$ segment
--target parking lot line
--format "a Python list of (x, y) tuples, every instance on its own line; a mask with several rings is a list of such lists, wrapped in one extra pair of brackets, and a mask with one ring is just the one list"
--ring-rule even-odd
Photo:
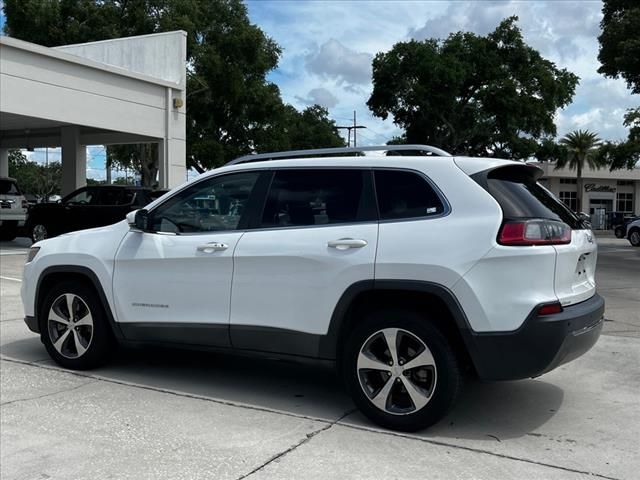
[(14, 278), (12, 277), (0, 276), (0, 279), (12, 281), (18, 282), (22, 283), (22, 279)]

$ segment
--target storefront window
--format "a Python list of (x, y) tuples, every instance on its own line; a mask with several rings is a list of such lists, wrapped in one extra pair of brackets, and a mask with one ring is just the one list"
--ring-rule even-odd
[(577, 198), (577, 192), (573, 192), (561, 191), (559, 195), (560, 200), (568, 207), (573, 211), (576, 212), (578, 211)]
[(633, 193), (617, 193), (617, 211), (624, 213), (633, 213)]

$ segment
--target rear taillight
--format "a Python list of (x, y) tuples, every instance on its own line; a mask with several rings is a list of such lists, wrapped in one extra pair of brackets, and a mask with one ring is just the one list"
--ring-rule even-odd
[(541, 219), (532, 219), (534, 220), (511, 221), (505, 222), (502, 227), (498, 236), (498, 242), (503, 245), (512, 246), (555, 245), (558, 244), (567, 244), (571, 242), (571, 228), (565, 223), (556, 221)]
[(27, 200), (22, 200), (21, 203), (21, 205), (23, 209), (27, 209), (29, 205)]
[(539, 306), (538, 312), (537, 312), (539, 316), (543, 316), (555, 314), (560, 313), (564, 310), (563, 309), (560, 303), (556, 302), (557, 303), (547, 304), (540, 307)]

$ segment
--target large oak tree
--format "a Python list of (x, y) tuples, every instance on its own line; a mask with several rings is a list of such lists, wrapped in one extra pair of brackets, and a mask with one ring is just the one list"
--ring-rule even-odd
[(494, 31), (485, 36), (464, 32), (453, 33), (446, 40), (430, 39), (397, 43), (390, 51), (377, 54), (373, 62), (373, 90), (368, 105), (373, 114), (384, 119), (391, 115), (395, 123), (405, 130), (404, 139), (410, 143), (429, 143), (458, 154), (491, 155), (508, 158), (525, 158), (535, 153), (541, 141), (556, 134), (554, 115), (557, 109), (566, 106), (572, 99), (578, 80), (576, 75), (558, 67), (524, 42), (515, 16), (502, 21)]

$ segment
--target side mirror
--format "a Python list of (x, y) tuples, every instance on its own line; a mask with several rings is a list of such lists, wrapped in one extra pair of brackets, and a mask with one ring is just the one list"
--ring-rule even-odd
[(148, 220), (149, 218), (147, 209), (139, 209), (129, 212), (126, 216), (127, 221), (130, 227), (142, 231), (148, 231)]

